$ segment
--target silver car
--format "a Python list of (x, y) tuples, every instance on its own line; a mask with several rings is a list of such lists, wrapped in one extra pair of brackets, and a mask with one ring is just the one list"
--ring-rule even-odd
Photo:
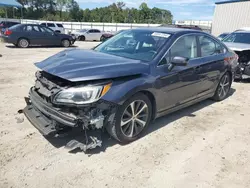
[(83, 41), (100, 41), (102, 36), (104, 33), (101, 31), (97, 29), (80, 29), (82, 30), (73, 31), (71, 34), (75, 36), (78, 40)]

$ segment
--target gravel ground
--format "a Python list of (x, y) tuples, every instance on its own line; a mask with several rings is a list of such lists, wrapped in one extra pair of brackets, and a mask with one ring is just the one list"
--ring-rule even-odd
[[(152, 188), (156, 187), (171, 188), (193, 188), (197, 187), (208, 188), (246, 188), (250, 187), (250, 126), (249, 121), (250, 101), (250, 83), (233, 83), (231, 94), (225, 101), (217, 103), (208, 100), (175, 113), (161, 118), (152, 123), (145, 136), (139, 140), (128, 145), (121, 146), (104, 134), (104, 145), (101, 149), (97, 149), (88, 154), (80, 152), (69, 152), (64, 146), (70, 138), (46, 140), (22, 115), (18, 115), (17, 111), (25, 106), (24, 98), (28, 93), (29, 88), (33, 85), (36, 68), (33, 63), (44, 59), (64, 49), (62, 48), (38, 48), (18, 49), (11, 45), (7, 46), (1, 45), (0, 53), (4, 56), (0, 58), (0, 188), (21, 188), (25, 187), (40, 188), (45, 188), (94, 187), (113, 187), (120, 188), (139, 187)], [(97, 44), (89, 42), (77, 42), (76, 46), (83, 48), (89, 48)]]

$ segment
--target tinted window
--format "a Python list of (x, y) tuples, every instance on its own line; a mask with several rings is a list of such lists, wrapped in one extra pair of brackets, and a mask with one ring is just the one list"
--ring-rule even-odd
[(102, 31), (98, 30), (94, 30), (95, 33), (100, 33)]
[(50, 27), (54, 27), (56, 26), (52, 23), (47, 23), (47, 26)]
[(166, 33), (162, 33), (145, 30), (146, 31), (138, 30), (129, 30), (118, 34), (101, 44), (93, 50), (114, 55), (128, 58), (132, 59), (136, 59), (146, 61), (151, 61), (160, 51), (165, 43), (171, 38), (171, 34)]
[(46, 27), (42, 27), (40, 28), (42, 32), (50, 33), (54, 33), (54, 31)]
[(90, 30), (87, 32), (91, 33), (94, 33), (94, 30)]
[(56, 24), (57, 26), (63, 28), (63, 25), (61, 24)]
[(200, 36), (199, 38), (201, 49), (201, 56), (204, 57), (217, 54), (222, 53), (223, 53), (225, 49), (222, 45), (215, 41), (211, 38), (206, 36)]
[(40, 30), (38, 26), (33, 26), (33, 31), (38, 32), (40, 32)]
[(250, 33), (232, 33), (226, 37), (221, 41), (225, 42), (229, 42), (238, 43), (243, 43), (250, 44)]
[(32, 26), (28, 25), (24, 28), (25, 31), (29, 31), (29, 32), (33, 30)]
[(167, 64), (171, 63), (172, 59), (175, 57), (184, 57), (190, 59), (196, 58), (198, 57), (197, 50), (197, 45), (196, 36), (190, 35), (191, 36), (186, 36), (182, 37), (176, 41), (168, 52), (164, 59), (163, 60), (159, 65)]
[(46, 26), (46, 23), (42, 23), (41, 25), (44, 26)]

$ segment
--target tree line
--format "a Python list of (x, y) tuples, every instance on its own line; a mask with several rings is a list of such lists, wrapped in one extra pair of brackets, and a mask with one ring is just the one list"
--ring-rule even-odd
[[(97, 8), (91, 10), (87, 8), (83, 10), (75, 0), (16, 0), (23, 5), (23, 18), (28, 19), (46, 20), (63, 21), (91, 22), (101, 22), (124, 23), (172, 23), (173, 16), (169, 10), (161, 9), (155, 7), (150, 9), (146, 3), (141, 4), (138, 9), (134, 8), (128, 8), (124, 2), (117, 2), (105, 7)], [(14, 8), (7, 8), (7, 14), (9, 18), (21, 18), (21, 11)], [(0, 17), (5, 17), (5, 13), (4, 9), (0, 9)]]

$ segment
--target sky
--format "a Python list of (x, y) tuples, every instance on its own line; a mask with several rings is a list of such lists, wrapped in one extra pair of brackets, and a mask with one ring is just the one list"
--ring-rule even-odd
[[(131, 8), (132, 7), (138, 8), (139, 6), (142, 2), (146, 2), (150, 8), (156, 7), (169, 10), (171, 11), (174, 17), (173, 19), (176, 20), (212, 20), (215, 5), (215, 1), (216, 2), (226, 1), (224, 0), (120, 0), (121, 1), (125, 2), (126, 6)], [(110, 5), (111, 3), (119, 1), (119, 0), (81, 0), (76, 0), (79, 4), (81, 8), (85, 9), (86, 8), (93, 9), (97, 7), (101, 7)]]

